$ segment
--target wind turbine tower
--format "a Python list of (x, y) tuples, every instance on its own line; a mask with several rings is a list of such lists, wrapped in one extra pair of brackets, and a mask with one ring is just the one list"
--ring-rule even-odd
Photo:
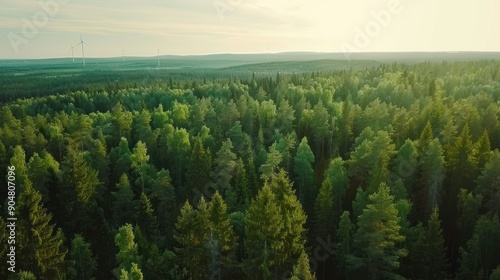
[(84, 45), (88, 45), (87, 43), (83, 41), (81, 34), (80, 33), (80, 38), (81, 40), (79, 44), (77, 45), (75, 46), (77, 46), (81, 45), (82, 49), (82, 50), (83, 66), (87, 65), (85, 64), (85, 60)]
[(160, 67), (160, 51), (158, 48), (157, 52), (158, 56), (158, 63), (157, 67)]
[(74, 46), (70, 46), (72, 47), (67, 51), (71, 50), (72, 56), (72, 62), (74, 63), (75, 62), (74, 57)]

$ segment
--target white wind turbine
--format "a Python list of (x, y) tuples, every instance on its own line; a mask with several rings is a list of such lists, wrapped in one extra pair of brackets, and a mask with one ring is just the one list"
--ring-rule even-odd
[(82, 47), (82, 54), (83, 62), (83, 66), (85, 66), (85, 60), (84, 45), (88, 45), (87, 43), (83, 41), (81, 34), (80, 33), (80, 38), (81, 40), (79, 44), (77, 45), (75, 46), (77, 46), (81, 45)]
[(74, 46), (70, 46), (72, 47), (67, 51), (70, 51), (71, 49), (72, 57), (72, 62), (74, 63), (75, 62), (74, 57)]
[(160, 66), (160, 50), (158, 49), (157, 51), (158, 63), (157, 67), (159, 68)]

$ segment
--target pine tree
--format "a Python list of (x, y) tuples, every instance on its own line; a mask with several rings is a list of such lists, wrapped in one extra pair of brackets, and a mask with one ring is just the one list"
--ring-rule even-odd
[(357, 222), (358, 221), (360, 216), (362, 215), (364, 210), (369, 203), (369, 198), (367, 193), (360, 188), (358, 188), (356, 194), (355, 198), (352, 203), (353, 213), (353, 221)]
[(471, 137), (468, 124), (463, 127), (462, 131), (456, 140), (450, 152), (448, 163), (450, 174), (451, 182), (454, 186), (455, 192), (450, 195), (455, 196), (459, 188), (465, 188), (470, 189), (473, 185), (473, 181), (477, 178), (473, 178), (476, 173), (477, 164), (475, 159), (474, 146)]
[(479, 219), (480, 209), (482, 205), (483, 199), (483, 195), (479, 194), (475, 195), (465, 189), (460, 189), (459, 192), (457, 201), (458, 219), (456, 223), (457, 224), (458, 238), (458, 244), (465, 244), (472, 236), (474, 228), (475, 222)]
[(40, 157), (38, 153), (34, 153), (27, 165), (28, 169), (28, 177), (31, 182), (33, 182), (33, 187), (41, 193), (43, 202), (47, 203), (49, 199), (49, 188), (53, 188), (50, 183), (54, 183), (53, 180), (60, 176), (59, 165), (52, 156), (48, 153), (44, 152)]
[(213, 171), (211, 172), (211, 176), (212, 186), (214, 190), (218, 190), (222, 193), (225, 194), (228, 189), (229, 189), (231, 180), (233, 176), (234, 171), (236, 167), (236, 155), (232, 151), (233, 147), (230, 139), (228, 139), (223, 142), (221, 147), (217, 153), (213, 163)]
[(124, 274), (123, 271), (129, 272), (134, 265), (136, 266), (141, 263), (141, 257), (138, 253), (138, 247), (135, 241), (135, 238), (132, 226), (131, 224), (126, 224), (120, 228), (115, 238), (115, 244), (118, 248), (118, 253), (116, 256), (118, 266), (113, 271), (114, 275), (119, 279)]
[(310, 266), (309, 263), (309, 258), (305, 252), (303, 251), (300, 255), (299, 260), (298, 258), (297, 263), (294, 267), (293, 273), (291, 278), (289, 279), (292, 280), (315, 280), (316, 278), (311, 272)]
[(58, 279), (64, 277), (66, 264), (65, 258), (67, 251), (63, 250), (63, 241), (60, 232), (54, 232), (54, 225), (50, 225), (51, 219), (51, 215), (43, 208), (41, 200), (42, 198), (39, 192), (33, 188), (30, 181), (27, 178), (19, 196), (17, 214), (18, 212), (18, 228), (16, 229), (18, 234), (16, 242), (18, 242), (17, 263), (19, 266), (17, 270), (31, 271), (40, 279)]
[[(230, 218), (227, 212), (227, 207), (222, 197), (221, 197), (217, 191), (208, 205), (208, 216), (211, 228), (209, 236), (209, 244), (211, 240), (211, 244), (217, 246), (212, 246), (209, 254), (213, 256), (211, 264), (212, 270), (210, 275), (218, 275), (220, 279), (232, 265), (231, 263), (237, 246), (237, 241), (233, 229)], [(214, 257), (218, 255), (218, 259)]]
[(490, 276), (490, 279), (488, 280), (500, 280), (500, 264), (498, 267), (493, 270)]
[(472, 238), (467, 242), (466, 246), (460, 248), (460, 257), (461, 255), (460, 267), (457, 276), (458, 279), (488, 279), (491, 272), (500, 262), (500, 223), (497, 215), (491, 217), (483, 216), (477, 221)]
[(19, 145), (14, 148), (13, 155), (10, 160), (10, 166), (14, 166), (16, 170), (15, 171), (17, 184), (21, 186), (22, 187), (24, 183), (28, 178), (28, 170), (26, 162), (26, 155), (24, 149)]
[(131, 188), (130, 183), (126, 174), (122, 174), (119, 181), (116, 186), (117, 190), (116, 192), (112, 192), (112, 215), (114, 223), (118, 226), (135, 221), (136, 214), (135, 213), (137, 202), (134, 198), (134, 194)]
[(186, 129), (182, 128), (176, 128), (172, 134), (168, 135), (167, 142), (167, 154), (168, 160), (170, 167), (168, 168), (171, 173), (172, 177), (174, 181), (174, 186), (178, 187), (177, 191), (182, 199), (182, 194), (184, 179), (184, 174), (187, 168), (187, 162), (189, 158), (189, 152), (191, 149), (191, 144), (189, 138), (189, 134)]
[(37, 280), (37, 278), (32, 272), (26, 271), (20, 271), (17, 275), (8, 279), (17, 280)]
[(278, 151), (276, 142), (275, 142), (271, 145), (269, 149), (269, 153), (267, 154), (267, 158), (264, 164), (263, 164), (259, 167), (259, 171), (261, 175), (260, 177), (264, 182), (270, 179), (272, 175), (276, 172), (279, 166), (279, 165), (282, 161), (282, 157), (280, 152)]
[(145, 169), (150, 157), (148, 154), (146, 145), (141, 141), (139, 141), (134, 148), (130, 157), (131, 162), (131, 166), (137, 176), (137, 181), (135, 182), (139, 182), (142, 191), (144, 191), (146, 178), (145, 177)]
[(234, 147), (234, 150), (237, 151), (237, 152), (239, 156), (242, 150), (243, 150), (244, 140), (245, 135), (242, 129), (242, 124), (241, 126), (240, 121), (236, 121), (234, 124), (226, 133), (227, 138), (230, 139)]
[(344, 162), (341, 158), (336, 158), (331, 161), (327, 170), (325, 173), (325, 179), (324, 179), (316, 200), (315, 206), (316, 224), (316, 229), (317, 233), (325, 237), (329, 234), (333, 234), (343, 209), (343, 202), (348, 185), (348, 177)]
[(330, 138), (330, 132), (331, 134), (329, 123), (329, 114), (327, 110), (323, 104), (321, 100), (313, 107), (314, 115), (312, 123), (312, 127), (314, 137), (314, 141), (316, 146), (316, 157), (322, 159), (324, 158), (325, 154), (324, 155), (325, 147), (325, 141)]
[(348, 255), (347, 259), (350, 270), (354, 271), (355, 279), (401, 279), (397, 272), (400, 264), (399, 259), (407, 254), (405, 249), (398, 248), (398, 244), (404, 241), (405, 237), (399, 234), (400, 229), (398, 213), (393, 200), (395, 199), (389, 193), (389, 187), (385, 184), (381, 184), (379, 190), (375, 193), (369, 196), (370, 204), (363, 210), (363, 214), (358, 219), (358, 228), (353, 240), (354, 246), (352, 254)]
[(313, 153), (308, 144), (307, 138), (304, 137), (298, 147), (296, 155), (294, 159), (294, 165), (295, 183), (298, 193), (299, 201), (304, 205), (306, 195), (307, 195), (313, 192), (314, 175), (313, 164), (315, 159)]
[(430, 215), (433, 209), (437, 206), (439, 207), (444, 193), (443, 187), (443, 183), (445, 176), (445, 162), (441, 145), (437, 138), (430, 141), (427, 149), (422, 156), (420, 164), (421, 174), (420, 178), (421, 181), (419, 193), (421, 210), (426, 216)]
[[(132, 139), (135, 144), (140, 141), (146, 144), (150, 148), (154, 148), (156, 141), (156, 136), (153, 132), (150, 125), (151, 121), (151, 113), (145, 108), (143, 108), (140, 113), (136, 112), (133, 118), (132, 127)], [(154, 153), (151, 154), (154, 155)]]
[(70, 195), (65, 200), (70, 207), (73, 206), (84, 208), (95, 202), (95, 196), (98, 191), (97, 189), (100, 184), (98, 180), (97, 171), (91, 168), (83, 156), (81, 152), (75, 150), (69, 149), (67, 156), (62, 166), (63, 178), (66, 188), (63, 190)]
[(68, 272), (70, 279), (92, 279), (95, 275), (97, 268), (97, 264), (96, 259), (93, 255), (89, 242), (88, 244), (81, 235), (76, 235), (71, 243), (71, 248), (69, 256), (72, 262), (72, 266), (70, 268)]
[(431, 123), (428, 121), (425, 126), (420, 135), (418, 142), (418, 151), (420, 155), (424, 154), (427, 150), (431, 141), (432, 141), (433, 137), (433, 129)]
[(276, 267), (280, 262), (278, 252), (284, 249), (284, 241), (281, 235), (284, 226), (279, 207), (276, 202), (276, 198), (272, 191), (270, 186), (266, 184), (259, 192), (257, 196), (251, 203), (245, 214), (245, 241), (244, 239), (245, 250), (247, 255), (244, 262), (246, 272), (249, 278), (258, 279), (270, 279), (273, 272)]
[(475, 148), (474, 150), (476, 154), (475, 156), (477, 159), (478, 171), (480, 171), (486, 164), (490, 160), (492, 155), (491, 148), (488, 131), (486, 130), (485, 129), (483, 133), (477, 142), (475, 144)]
[(389, 164), (392, 156), (395, 152), (395, 145), (393, 144), (389, 134), (387, 131), (378, 131), (374, 136), (370, 129), (365, 129), (361, 135), (356, 139), (354, 152), (350, 153), (349, 168), (349, 175), (354, 186), (357, 187), (365, 187), (366, 185), (369, 194), (373, 193), (377, 190), (380, 183), (387, 181)]
[(187, 200), (182, 209), (175, 226), (174, 239), (180, 244), (180, 248), (174, 248), (178, 254), (181, 266), (187, 270), (188, 275), (194, 279), (204, 279), (209, 273), (209, 259), (205, 245), (210, 233), (210, 223), (208, 215), (208, 207), (203, 196), (202, 196), (198, 204), (198, 209), (194, 209)]
[(71, 235), (80, 232), (86, 233), (87, 231), (91, 231), (91, 228), (96, 226), (96, 222), (100, 216), (97, 201), (99, 194), (103, 193), (101, 184), (98, 179), (98, 172), (92, 168), (85, 157), (85, 153), (69, 148), (66, 156), (61, 165), (62, 177), (63, 184), (58, 185), (60, 189), (57, 194), (58, 202), (58, 208), (62, 213), (58, 217), (66, 220), (68, 226), (67, 233)]
[(119, 280), (143, 280), (143, 275), (141, 269), (139, 268), (137, 263), (132, 263), (130, 269), (130, 270), (121, 269), (120, 272)]
[(492, 154), (490, 160), (486, 164), (481, 175), (477, 180), (478, 184), (474, 192), (483, 196), (485, 201), (485, 205), (488, 211), (492, 215), (500, 215), (500, 202), (499, 204), (500, 196), (500, 152), (496, 149)]
[(126, 174), (128, 175), (131, 168), (131, 160), (130, 158), (132, 153), (129, 148), (128, 140), (126, 138), (122, 137), (119, 142), (118, 146), (110, 150), (110, 160), (112, 164), (112, 178), (111, 182), (116, 183), (119, 179), (122, 174)]
[(414, 141), (407, 139), (403, 145), (400, 148), (397, 153), (396, 159), (395, 159), (392, 171), (394, 177), (393, 178), (401, 180), (408, 191), (412, 198), (415, 190), (415, 183), (417, 175), (418, 167), (418, 155), (417, 148)]
[(179, 267), (176, 256), (173, 252), (167, 249), (162, 250), (158, 248), (163, 246), (160, 242), (156, 241), (150, 242), (143, 234), (139, 226), (134, 226), (134, 235), (137, 242), (139, 255), (142, 257), (141, 264), (141, 270), (145, 279), (165, 279), (180, 280), (182, 272)]
[[(110, 169), (109, 171), (110, 162), (106, 148), (105, 143), (98, 140), (93, 140), (91, 144), (90, 153), (91, 160), (90, 161), (90, 165), (99, 173), (98, 177), (103, 186), (107, 187), (109, 184)], [(104, 195), (101, 192), (100, 195)]]
[(245, 165), (240, 157), (237, 161), (236, 174), (234, 179), (235, 183), (234, 184), (234, 188), (236, 195), (236, 199), (232, 208), (228, 202), (228, 206), (231, 211), (241, 210), (246, 209), (250, 202), (250, 198), (251, 198), (249, 182)]
[(91, 139), (90, 140), (92, 129), (92, 119), (87, 115), (82, 114), (77, 116), (73, 114), (71, 116), (72, 123), (71, 126), (72, 133), (69, 139), (69, 148), (80, 151), (82, 151), (88, 147), (90, 143)]
[[(186, 184), (185, 193), (179, 197), (181, 202), (186, 199), (190, 199), (194, 195), (199, 195), (204, 194), (205, 188), (210, 182), (210, 173), (212, 169), (212, 159), (210, 153), (210, 151), (205, 149), (202, 140), (201, 136), (196, 136), (193, 141), (193, 146), (190, 157), (188, 162), (188, 166), (186, 174)], [(197, 199), (194, 201), (195, 203)]]
[[(274, 138), (277, 143), (277, 150), (281, 152), (282, 158), (281, 167), (283, 168), (289, 173), (291, 168), (290, 167), (292, 160), (292, 153), (295, 148), (297, 141), (297, 136), (294, 130), (284, 136), (282, 134), (279, 130), (275, 130)], [(312, 155), (312, 150), (311, 153)]]
[(160, 232), (166, 235), (167, 242), (171, 242), (173, 235), (173, 230), (178, 212), (178, 208), (176, 206), (176, 199), (175, 190), (171, 182), (170, 171), (162, 169), (157, 173), (155, 181), (154, 181), (151, 194), (150, 193), (151, 200), (157, 211)]
[(348, 279), (348, 273), (347, 269), (348, 265), (346, 257), (351, 253), (353, 240), (352, 242), (354, 228), (350, 218), (350, 214), (348, 211), (344, 211), (340, 218), (337, 234), (337, 246), (335, 252), (337, 263), (337, 274), (340, 279)]
[(421, 266), (421, 271), (426, 271), (426, 274), (423, 275), (423, 279), (448, 279), (449, 277), (447, 270), (449, 265), (446, 256), (446, 249), (444, 244), (444, 240), (441, 226), (441, 222), (439, 218), (439, 212), (438, 208), (434, 208), (427, 225), (426, 236), (426, 248), (425, 252), (429, 253), (428, 254), (425, 259), (426, 263), (422, 268)]
[(158, 222), (151, 203), (148, 197), (145, 193), (141, 193), (138, 203), (136, 212), (137, 214), (137, 219), (136, 224), (142, 229), (143, 229), (146, 235), (149, 240), (154, 240), (158, 235)]
[(284, 245), (283, 249), (280, 253), (281, 262), (286, 266), (292, 266), (296, 257), (298, 257), (304, 248), (306, 231), (304, 227), (306, 222), (306, 215), (301, 205), (296, 196), (295, 191), (292, 187), (293, 183), (289, 180), (285, 171), (281, 169), (278, 173), (273, 175), (269, 181), (265, 183), (269, 185), (276, 198), (277, 205), (280, 210), (281, 218), (283, 222), (283, 228), (281, 232), (281, 237), (284, 241)]
[(114, 143), (118, 142), (121, 137), (125, 137), (126, 139), (130, 139), (130, 134), (132, 126), (132, 114), (124, 109), (120, 101), (112, 108), (112, 119), (111, 119), (113, 127), (116, 132), (112, 135), (116, 135), (120, 138)]

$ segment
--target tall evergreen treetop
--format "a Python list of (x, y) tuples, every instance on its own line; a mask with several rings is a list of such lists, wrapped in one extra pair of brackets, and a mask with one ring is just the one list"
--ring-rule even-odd
[(369, 203), (358, 220), (358, 229), (354, 236), (354, 244), (353, 253), (347, 256), (348, 264), (352, 271), (355, 279), (401, 279), (402, 277), (398, 274), (398, 270), (400, 263), (400, 258), (406, 256), (407, 252), (405, 249), (399, 248), (398, 244), (404, 241), (405, 237), (400, 234), (400, 229), (398, 212), (394, 204), (394, 198), (390, 194), (389, 187), (385, 184), (381, 184), (377, 192), (369, 196)]

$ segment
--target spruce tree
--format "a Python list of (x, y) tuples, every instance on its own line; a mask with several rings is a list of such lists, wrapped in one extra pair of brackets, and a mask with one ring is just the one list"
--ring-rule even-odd
[(118, 248), (118, 253), (116, 256), (118, 266), (113, 271), (114, 274), (119, 280), (122, 275), (131, 270), (134, 264), (136, 266), (141, 263), (142, 258), (138, 253), (138, 247), (135, 241), (135, 238), (132, 226), (131, 224), (126, 224), (120, 228), (115, 238), (115, 244)]
[(137, 181), (143, 192), (145, 188), (145, 170), (146, 166), (150, 158), (148, 154), (146, 144), (139, 140), (134, 148), (132, 153), (130, 157), (131, 162), (131, 166), (133, 169), (137, 177)]
[(264, 182), (270, 179), (274, 173), (278, 170), (279, 165), (282, 161), (282, 156), (280, 152), (278, 151), (276, 142), (275, 142), (270, 146), (265, 163), (263, 164), (259, 167), (259, 171), (261, 175), (260, 177), (262, 180)]
[(143, 276), (142, 272), (137, 263), (132, 263), (130, 269), (130, 270), (121, 269), (120, 272), (119, 280), (143, 280)]
[(154, 212), (151, 202), (148, 197), (145, 193), (141, 193), (138, 203), (136, 211), (137, 215), (137, 219), (136, 223), (145, 233), (148, 239), (153, 241), (157, 241), (156, 239), (158, 236), (158, 223), (157, 218)]
[[(234, 180), (235, 181), (234, 185), (234, 189), (236, 194), (236, 198), (235, 205), (231, 208), (228, 202), (228, 206), (231, 211), (242, 210), (247, 208), (250, 202), (251, 197), (250, 190), (250, 183), (247, 175), (247, 171), (242, 159), (240, 158), (237, 160), (236, 173)], [(227, 197), (226, 200), (227, 203)]]
[(70, 148), (62, 166), (63, 179), (64, 183), (61, 187), (59, 199), (64, 206), (66, 211), (65, 216), (72, 219), (73, 229), (79, 225), (86, 229), (90, 227), (93, 223), (96, 207), (96, 199), (99, 192), (98, 189), (101, 185), (98, 179), (98, 172), (92, 169), (84, 157), (83, 153), (79, 151)]
[(184, 201), (185, 199), (189, 199), (191, 201), (196, 202), (199, 198), (192, 200), (193, 196), (200, 195), (204, 194), (205, 188), (210, 182), (210, 174), (212, 167), (212, 159), (209, 150), (206, 150), (203, 144), (201, 136), (196, 136), (193, 141), (193, 146), (188, 163), (186, 175), (186, 187), (184, 191), (180, 197), (180, 201)]
[(281, 169), (277, 174), (273, 174), (270, 180), (264, 184), (271, 186), (271, 189), (275, 196), (277, 205), (283, 222), (283, 228), (281, 231), (281, 236), (284, 246), (280, 252), (280, 262), (284, 264), (285, 267), (290, 267), (294, 264), (295, 260), (301, 253), (304, 249), (306, 231), (305, 227), (306, 219), (306, 215), (301, 205), (296, 196), (295, 191), (292, 187), (293, 183), (289, 179), (287, 173)]
[(477, 180), (478, 184), (474, 192), (484, 197), (485, 203), (486, 208), (491, 215), (500, 215), (500, 202), (499, 204), (500, 196), (500, 152), (496, 149), (492, 154), (491, 158), (486, 164), (481, 174)]
[(27, 178), (18, 199), (18, 207), (17, 212), (18, 216), (17, 241), (17, 263), (19, 267), (15, 267), (18, 270), (32, 271), (38, 279), (58, 279), (65, 276), (67, 263), (65, 259), (67, 251), (63, 249), (63, 239), (59, 232), (54, 232), (54, 225), (50, 224), (52, 216), (46, 211), (41, 202), (42, 198), (39, 192), (33, 188), (30, 181)]
[(28, 178), (28, 170), (26, 162), (26, 155), (24, 150), (22, 146), (19, 145), (14, 148), (13, 154), (10, 160), (10, 166), (14, 166), (16, 170), (15, 171), (17, 184), (22, 187), (24, 182), (29, 179)]
[(444, 194), (443, 185), (445, 174), (445, 162), (441, 145), (437, 138), (430, 141), (426, 150), (421, 159), (420, 166), (421, 172), (420, 180), (419, 201), (418, 199), (422, 216), (427, 217), (431, 214), (433, 209), (440, 206)]
[(340, 218), (340, 220), (336, 236), (337, 246), (335, 251), (335, 255), (337, 262), (337, 274), (340, 279), (348, 279), (348, 271), (347, 269), (348, 265), (346, 257), (351, 253), (353, 240), (352, 241), (354, 229), (350, 218), (350, 214), (348, 211), (344, 211)]
[(326, 237), (329, 234), (333, 234), (340, 217), (342, 213), (344, 197), (348, 186), (348, 177), (344, 162), (341, 158), (336, 158), (331, 161), (327, 170), (325, 173), (325, 177), (317, 197), (315, 205), (316, 225), (316, 232)]
[(398, 272), (400, 264), (400, 258), (407, 254), (407, 250), (399, 248), (398, 244), (404, 241), (405, 237), (400, 234), (400, 229), (398, 212), (394, 204), (394, 197), (389, 194), (389, 187), (385, 184), (381, 184), (377, 192), (369, 196), (369, 203), (358, 220), (358, 228), (353, 240), (353, 252), (347, 256), (349, 269), (353, 271), (353, 275), (355, 279), (402, 279)]
[(89, 243), (87, 243), (81, 235), (76, 235), (71, 243), (71, 248), (69, 254), (70, 259), (72, 264), (68, 272), (69, 279), (79, 279), (86, 280), (94, 279), (95, 274), (97, 269), (97, 262), (95, 257), (94, 257)]
[(500, 262), (500, 224), (498, 215), (492, 216), (494, 217), (482, 216), (476, 223), (472, 238), (467, 242), (465, 247), (460, 247), (460, 267), (457, 276), (458, 279), (488, 279), (492, 271)]
[(175, 190), (171, 182), (171, 179), (169, 171), (164, 169), (162, 169), (156, 174), (156, 178), (153, 184), (152, 191), (150, 195), (152, 203), (157, 211), (157, 215), (159, 224), (159, 228), (161, 233), (166, 235), (168, 242), (172, 241), (173, 233), (173, 229), (175, 226), (175, 221), (179, 210), (176, 206), (177, 204), (176, 199)]
[(231, 141), (232, 140), (228, 139), (223, 142), (221, 147), (217, 153), (213, 163), (213, 169), (211, 173), (211, 178), (212, 188), (219, 191), (221, 193), (225, 194), (230, 187), (230, 183), (233, 177), (234, 171), (236, 167), (236, 155), (232, 152), (233, 146)]
[(310, 266), (309, 263), (309, 258), (305, 252), (303, 251), (298, 259), (293, 271), (292, 276), (289, 280), (315, 280), (316, 278), (311, 272)]
[(314, 182), (314, 171), (313, 166), (315, 158), (313, 153), (311, 149), (308, 144), (308, 141), (306, 137), (304, 137), (298, 147), (296, 155), (294, 159), (294, 163), (295, 185), (298, 191), (298, 196), (299, 200), (303, 205), (306, 200), (306, 195), (309, 195), (314, 192), (313, 184)]
[(130, 159), (132, 153), (129, 148), (128, 140), (126, 138), (122, 137), (119, 142), (118, 146), (110, 150), (110, 160), (112, 164), (112, 178), (111, 182), (116, 183), (119, 179), (124, 173), (128, 175), (131, 168), (131, 157)]
[(210, 223), (208, 213), (208, 207), (203, 196), (202, 195), (197, 208), (195, 210), (187, 200), (181, 210), (181, 212), (175, 225), (174, 238), (181, 247), (175, 248), (179, 258), (181, 266), (186, 269), (189, 276), (194, 279), (204, 279), (209, 273), (209, 256), (205, 247), (205, 245), (210, 233)]
[(434, 208), (434, 210), (431, 215), (428, 222), (426, 230), (426, 238), (427, 240), (426, 245), (427, 247), (425, 251), (427, 254), (426, 258), (424, 259), (427, 263), (422, 267), (421, 271), (426, 271), (426, 274), (423, 275), (423, 279), (449, 279), (449, 275), (447, 271), (449, 266), (448, 260), (446, 258), (446, 249), (441, 226), (441, 222), (439, 216), (439, 212), (438, 208)]
[(280, 214), (280, 210), (270, 186), (266, 184), (259, 192), (257, 196), (251, 203), (245, 214), (245, 238), (244, 242), (246, 254), (244, 262), (245, 270), (249, 278), (261, 280), (264, 279), (271, 279), (276, 267), (280, 262), (279, 253), (284, 247), (284, 241), (281, 235), (284, 227), (284, 223)]
[(134, 200), (134, 194), (130, 185), (127, 174), (122, 174), (119, 181), (116, 185), (117, 192), (112, 192), (112, 218), (116, 226), (120, 226), (135, 221), (136, 214), (135, 211), (137, 203), (137, 200)]

